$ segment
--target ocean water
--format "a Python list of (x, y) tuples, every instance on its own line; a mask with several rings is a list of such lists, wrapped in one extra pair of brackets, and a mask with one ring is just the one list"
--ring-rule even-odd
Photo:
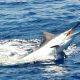
[[(76, 22), (80, 20), (80, 0), (22, 0), (24, 1), (18, 0), (1, 0), (0, 3), (0, 59), (1, 61), (1, 57), (4, 55), (3, 59), (6, 56), (14, 56), (18, 55), (29, 54), (34, 51), (36, 46), (40, 45), (43, 39), (43, 32), (47, 31), (56, 34), (58, 34), (67, 30), (73, 26)], [(30, 64), (25, 64), (9, 66), (2, 66), (4, 65), (0, 64), (0, 80), (73, 80), (80, 80), (80, 35), (78, 35), (68, 48), (69, 49), (65, 50), (66, 54), (69, 54), (68, 58), (66, 58), (63, 64), (53, 64), (53, 62), (49, 62), (43, 63), (39, 62)], [(75, 31), (79, 31), (80, 29), (80, 27), (77, 27), (79, 28)]]

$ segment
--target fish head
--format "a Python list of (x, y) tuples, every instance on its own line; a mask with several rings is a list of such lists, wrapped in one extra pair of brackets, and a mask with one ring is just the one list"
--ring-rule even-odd
[(55, 42), (56, 44), (50, 47), (52, 48), (56, 47), (58, 53), (59, 52), (60, 53), (61, 52), (69, 46), (72, 41), (73, 41), (76, 36), (80, 34), (80, 30), (79, 32), (75, 32), (76, 28), (80, 25), (80, 22), (78, 22), (76, 26), (74, 26), (70, 29), (64, 32), (58, 36), (55, 40)]
[(64, 39), (67, 40), (73, 40), (76, 36), (80, 34), (80, 31), (76, 31), (76, 29), (80, 24), (80, 22), (77, 23), (77, 24), (67, 31), (63, 33), (65, 37)]

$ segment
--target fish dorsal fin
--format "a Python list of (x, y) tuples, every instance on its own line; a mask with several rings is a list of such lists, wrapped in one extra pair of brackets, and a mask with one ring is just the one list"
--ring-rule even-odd
[(55, 37), (55, 35), (51, 33), (47, 32), (42, 33), (44, 34), (44, 37), (46, 41), (48, 41)]
[(47, 32), (42, 33), (44, 34), (43, 38), (44, 36), (42, 43), (36, 48), (38, 49), (44, 45), (53, 38), (55, 38), (55, 35), (51, 33)]

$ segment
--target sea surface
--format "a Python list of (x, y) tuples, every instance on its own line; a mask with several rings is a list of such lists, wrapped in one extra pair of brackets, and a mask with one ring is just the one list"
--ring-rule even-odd
[[(70, 28), (74, 25), (75, 25), (77, 21), (80, 21), (80, 0), (22, 0), (0, 0), (0, 55), (12, 56), (16, 55), (29, 54), (35, 49), (36, 45), (40, 45), (43, 39), (43, 32), (50, 32), (55, 34), (59, 34)], [(4, 66), (0, 64), (0, 80), (80, 80), (80, 35), (78, 35), (65, 52), (70, 55), (66, 58), (63, 64), (54, 64), (51, 62), (43, 63), (39, 62), (30, 64), (26, 64), (9, 66)], [(80, 29), (80, 27), (77, 27), (79, 28), (75, 31), (79, 31)]]

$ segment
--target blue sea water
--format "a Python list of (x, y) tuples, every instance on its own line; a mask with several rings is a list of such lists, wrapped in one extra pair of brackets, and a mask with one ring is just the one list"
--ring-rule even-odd
[[(47, 31), (50, 32), (57, 34), (58, 34), (68, 29), (72, 26), (78, 21), (80, 20), (80, 0), (26, 0), (22, 2), (21, 0), (17, 2), (17, 0), (16, 1), (12, 1), (14, 0), (8, 2), (7, 0), (5, 1), (3, 1), (1, 0), (0, 5), (0, 44), (5, 43), (14, 42), (22, 42), (22, 46), (24, 42), (23, 40), (28, 41), (26, 40), (31, 41), (31, 39), (34, 43), (36, 39), (39, 40), (41, 40), (43, 37), (43, 32)], [(77, 49), (70, 49), (70, 51), (67, 51), (70, 53), (71, 50), (73, 54), (66, 59), (65, 58), (64, 64), (57, 65), (50, 63), (52, 62), (46, 63), (42, 63), (44, 64), (38, 63), (28, 64), (9, 66), (0, 66), (0, 80), (73, 80), (80, 80), (80, 43), (80, 37), (78, 34), (78, 37), (76, 37), (72, 44), (76, 44)], [(79, 26), (77, 30), (78, 31), (80, 30)], [(7, 54), (9, 54), (5, 51), (2, 51)], [(23, 48), (20, 50), (24, 51)], [(3, 47), (4, 49), (4, 46)]]

